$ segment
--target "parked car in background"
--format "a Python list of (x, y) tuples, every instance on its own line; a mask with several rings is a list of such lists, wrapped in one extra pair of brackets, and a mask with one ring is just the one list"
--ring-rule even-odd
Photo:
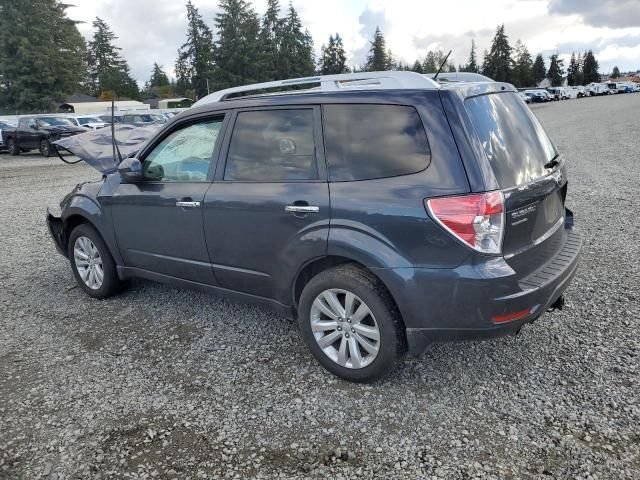
[(155, 123), (166, 123), (167, 119), (164, 115), (157, 113), (134, 113), (130, 114), (124, 114), (123, 116), (122, 123), (127, 124), (138, 126), (148, 125)]
[[(264, 89), (309, 85), (306, 78), (232, 88), (208, 96), (157, 131), (135, 158), (125, 158), (114, 172), (99, 181), (80, 184), (60, 202), (60, 216), (47, 215), (48, 226), (58, 251), (69, 258), (71, 269), (80, 288), (91, 297), (106, 298), (120, 291), (128, 278), (141, 277), (271, 307), (298, 322), (301, 335), (318, 362), (334, 374), (350, 381), (369, 382), (388, 374), (406, 351), (419, 356), (434, 341), (503, 335), (516, 332), (549, 310), (563, 306), (563, 295), (578, 267), (582, 239), (574, 227), (573, 213), (564, 207), (568, 187), (566, 162), (532, 112), (522, 102), (511, 84), (492, 82), (439, 83), (413, 72), (365, 72), (321, 77), (320, 87), (263, 96)], [(246, 337), (247, 348), (256, 348), (255, 339)], [(340, 90), (325, 87), (342, 83)]]
[(532, 102), (532, 98), (524, 93), (525, 92), (518, 92), (519, 96), (526, 102), (524, 103), (530, 103)]
[(95, 130), (103, 128), (109, 124), (97, 116), (69, 116), (65, 118), (68, 118), (75, 126), (82, 127), (88, 130)]
[(38, 149), (43, 156), (48, 157), (54, 152), (50, 143), (64, 137), (85, 133), (86, 129), (75, 125), (68, 119), (64, 117), (31, 116), (20, 118), (17, 127), (9, 129), (3, 129), (1, 134), (5, 145), (11, 155), (18, 155), (22, 152)]
[(99, 115), (98, 118), (105, 123), (109, 125), (113, 122), (116, 123), (122, 123), (123, 117), (122, 115), (114, 115), (106, 114), (104, 115)]
[(634, 90), (634, 83), (629, 81), (625, 81), (623, 82), (609, 82), (606, 84), (609, 89), (611, 93), (632, 93)]
[(571, 94), (571, 98), (582, 98), (586, 96), (587, 96), (587, 89), (583, 86), (569, 86), (571, 87), (567, 87), (567, 89), (570, 93)]
[(546, 93), (550, 95), (552, 100), (553, 100), (557, 101), (561, 99), (561, 96), (560, 91), (558, 87), (549, 87), (545, 89)]
[(550, 100), (550, 97), (547, 95), (541, 90), (525, 90), (523, 93), (531, 98), (531, 102), (534, 103), (539, 103), (546, 102)]
[(7, 147), (4, 143), (2, 136), (2, 131), (5, 130), (11, 129), (11, 130), (15, 128), (15, 125), (13, 125), (6, 121), (2, 120), (0, 120), (0, 151), (3, 151), (7, 149)]
[(590, 96), (598, 96), (611, 94), (611, 92), (609, 88), (606, 84), (600, 83), (590, 83), (587, 87)]

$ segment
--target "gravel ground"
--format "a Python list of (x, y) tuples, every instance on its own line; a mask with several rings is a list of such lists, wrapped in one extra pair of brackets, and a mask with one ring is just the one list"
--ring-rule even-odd
[(566, 310), (548, 314), (517, 336), (489, 341), (436, 345), (420, 359), (408, 358), (390, 379), (372, 386), (353, 385), (331, 377), (312, 359), (292, 323), (268, 311), (144, 281), (134, 281), (127, 292), (106, 301), (91, 300), (76, 287), (67, 261), (55, 253), (44, 223), (44, 206), (55, 203), (79, 181), (98, 176), (86, 166), (66, 166), (57, 160), (30, 156), (0, 158), (0, 478), (359, 478), (640, 479), (640, 328), (639, 209), (640, 94), (561, 102), (533, 107), (571, 164), (568, 204), (585, 236), (582, 266), (569, 291)]

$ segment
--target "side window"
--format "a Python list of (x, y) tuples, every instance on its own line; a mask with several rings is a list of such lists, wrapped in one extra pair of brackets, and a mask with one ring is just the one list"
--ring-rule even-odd
[(272, 110), (243, 112), (238, 113), (230, 144), (224, 176), (224, 180), (255, 181), (289, 181), (318, 179), (315, 151), (313, 117), (313, 109), (300, 109)]
[(425, 130), (417, 111), (413, 107), (390, 105), (327, 105), (324, 110), (325, 142), (330, 181), (348, 181), (372, 179), (411, 174), (425, 169), (429, 165), (431, 156)]
[(143, 163), (143, 171), (145, 179), (154, 181), (173, 182), (207, 182), (207, 176), (215, 145), (222, 123), (223, 119), (216, 119), (190, 125), (174, 132), (169, 135), (148, 154)]

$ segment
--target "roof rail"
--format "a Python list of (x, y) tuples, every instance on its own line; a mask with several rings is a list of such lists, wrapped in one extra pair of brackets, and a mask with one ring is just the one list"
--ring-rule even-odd
[(302, 90), (296, 90), (286, 93), (296, 93), (312, 91), (332, 92), (350, 89), (368, 90), (381, 89), (437, 89), (441, 86), (435, 81), (415, 72), (407, 71), (385, 71), (381, 72), (365, 72), (307, 77), (260, 83), (230, 88), (214, 92), (197, 101), (193, 106), (194, 107), (225, 100), (231, 95), (238, 93), (255, 91), (299, 85), (320, 84), (320, 86)]

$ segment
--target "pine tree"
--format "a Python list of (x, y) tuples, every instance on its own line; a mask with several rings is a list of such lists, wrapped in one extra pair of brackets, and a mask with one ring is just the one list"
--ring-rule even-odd
[(472, 38), (471, 44), (471, 48), (467, 64), (460, 68), (460, 71), (467, 72), (478, 73), (478, 66), (476, 57), (475, 46), (475, 42)]
[(89, 82), (90, 88), (94, 95), (100, 96), (104, 92), (109, 92), (110, 96), (133, 98), (138, 98), (139, 92), (136, 81), (132, 78), (128, 64), (120, 55), (120, 49), (112, 43), (118, 38), (111, 30), (108, 24), (97, 16), (92, 25), (95, 30), (93, 38), (88, 45), (88, 60)]
[(179, 94), (187, 96), (204, 97), (209, 91), (208, 82), (212, 76), (213, 66), (212, 62), (213, 52), (213, 36), (211, 30), (204, 22), (197, 8), (190, 1), (186, 4), (188, 25), (187, 32), (187, 41), (180, 47), (175, 67), (177, 80), (176, 85)]
[(574, 85), (583, 85), (584, 83), (584, 73), (583, 68), (584, 64), (582, 55), (579, 51), (578, 56), (576, 62), (577, 66), (575, 74)]
[(483, 68), (483, 75), (487, 76), (496, 81), (507, 82), (511, 81), (512, 66), (511, 53), (512, 49), (509, 44), (507, 35), (505, 33), (504, 25), (498, 26), (488, 55), (485, 59), (485, 64)]
[(363, 70), (368, 71), (384, 71), (389, 67), (389, 63), (388, 53), (386, 47), (386, 42), (384, 36), (377, 26), (373, 39), (370, 43), (370, 48), (368, 58)]
[(546, 69), (544, 60), (541, 54), (537, 54), (533, 67), (533, 71), (534, 79), (537, 84), (545, 78), (546, 78)]
[(550, 56), (550, 64), (549, 69), (547, 73), (547, 77), (551, 82), (551, 86), (561, 86), (563, 78), (564, 73), (563, 64), (563, 60), (559, 59), (558, 54), (554, 54)]
[(413, 71), (418, 73), (423, 74), (424, 72), (422, 64), (419, 60), (416, 60), (413, 65), (411, 69)]
[(321, 51), (321, 56), (319, 68), (319, 72), (324, 75), (346, 73), (348, 70), (346, 66), (346, 56), (340, 35), (336, 33), (336, 36), (330, 35), (328, 45), (323, 45)]
[(439, 64), (436, 60), (436, 54), (432, 51), (428, 51), (423, 62), (423, 69), (424, 73), (431, 73), (435, 74), (439, 68)]
[(611, 78), (616, 79), (620, 78), (621, 75), (620, 72), (619, 68), (616, 66), (614, 66), (611, 76)]
[(569, 86), (578, 85), (574, 82), (576, 82), (576, 76), (578, 69), (578, 65), (576, 57), (574, 52), (572, 52), (570, 59), (569, 65), (567, 71), (567, 82)]
[(161, 66), (156, 63), (154, 63), (151, 76), (149, 82), (148, 81), (149, 86), (154, 87), (159, 87), (168, 86), (170, 83), (167, 75), (164, 71)]
[(518, 39), (515, 46), (513, 63), (512, 82), (516, 87), (525, 87), (534, 86), (535, 82), (534, 73), (534, 65), (530, 54), (526, 46)]
[(67, 5), (54, 0), (33, 0), (29, 2), (18, 0), (4, 0), (0, 7), (0, 110), (10, 114), (49, 111), (56, 108), (67, 95), (81, 90), (86, 78), (86, 45), (74, 22), (66, 16)]
[(591, 49), (584, 53), (583, 62), (583, 80), (584, 84), (588, 84), (594, 82), (600, 82), (599, 65)]
[(281, 52), (283, 32), (283, 21), (279, 18), (280, 10), (280, 5), (279, 0), (268, 0), (267, 9), (262, 19), (261, 27), (259, 35), (259, 56), (260, 70), (259, 81), (270, 81), (278, 79), (278, 74), (281, 69)]
[(279, 74), (279, 78), (288, 78), (309, 76), (314, 74), (315, 70), (315, 65), (313, 47), (313, 41), (311, 35), (307, 30), (303, 32), (301, 19), (291, 3), (290, 3), (287, 15), (283, 21), (283, 31), (281, 57), (282, 58), (281, 67)]
[(142, 93), (142, 97), (145, 99), (160, 98), (171, 98), (175, 96), (175, 85), (172, 85), (162, 67), (156, 63), (154, 63), (150, 79), (145, 83), (145, 87)]

